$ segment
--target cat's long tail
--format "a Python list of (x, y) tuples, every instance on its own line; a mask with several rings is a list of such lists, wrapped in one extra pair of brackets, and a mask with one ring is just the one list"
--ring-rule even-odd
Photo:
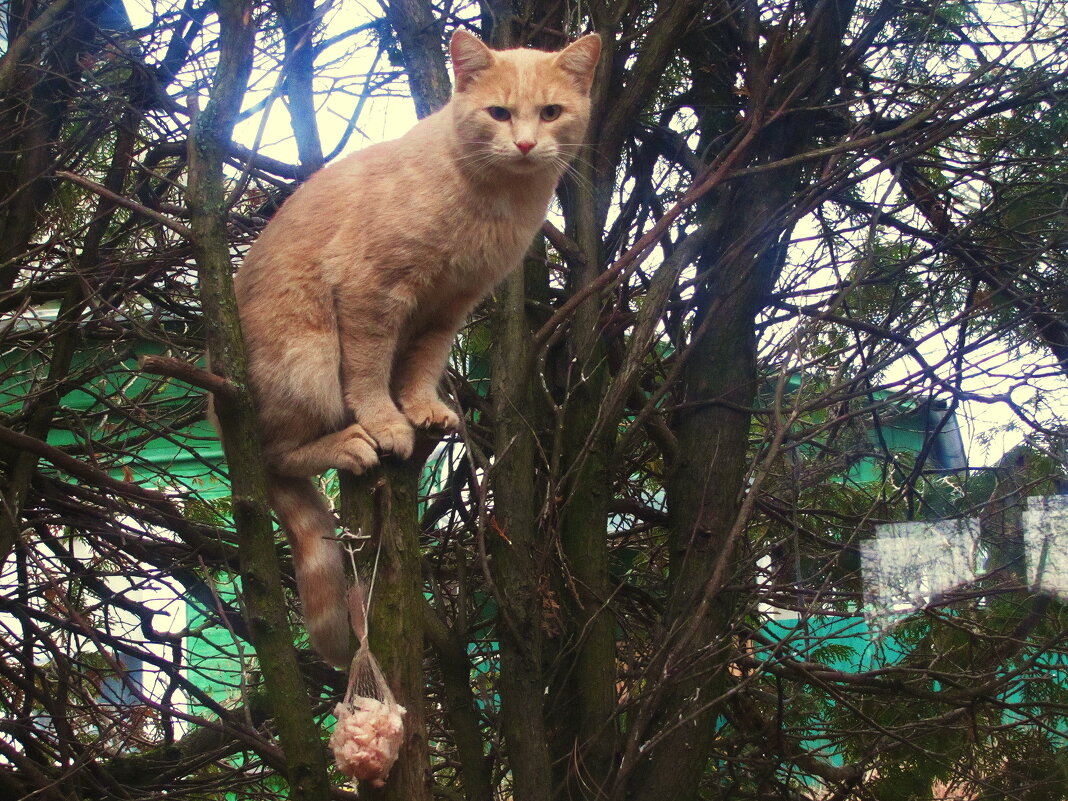
[(267, 478), (270, 502), (288, 536), (292, 550), (296, 582), (311, 643), (328, 662), (338, 667), (347, 667), (351, 657), (348, 616), (346, 601), (347, 581), (344, 569), (343, 550), (339, 542), (332, 538), (336, 536), (336, 523), (325, 499), (310, 479), (286, 477), (272, 474)]

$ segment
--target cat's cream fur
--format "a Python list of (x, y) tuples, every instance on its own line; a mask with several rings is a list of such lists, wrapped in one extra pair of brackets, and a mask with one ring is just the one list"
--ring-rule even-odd
[(271, 502), (292, 543), (297, 581), (312, 642), (331, 663), (343, 665), (349, 654), (344, 571), (332, 514), (309, 478), (333, 467), (362, 473), (385, 452), (404, 459), (412, 453), (415, 427), (456, 427), (458, 417), (438, 396), (438, 385), (453, 338), (470, 311), (504, 275), (518, 265), (542, 222), (559, 178), (585, 136), (589, 110), (588, 96), (601, 46), (596, 34), (584, 37), (557, 54), (524, 49), (493, 52), (468, 32), (457, 31), (450, 44), (456, 89), (449, 103), (396, 140), (370, 147), (319, 171), (285, 203), (250, 251), (234, 280), (269, 477)]

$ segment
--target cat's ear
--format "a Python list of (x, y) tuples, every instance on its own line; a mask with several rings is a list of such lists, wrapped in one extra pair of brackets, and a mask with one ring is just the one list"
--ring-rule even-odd
[(558, 54), (555, 61), (556, 65), (575, 79), (578, 88), (585, 93), (589, 93), (595, 74), (601, 48), (601, 40), (598, 34), (594, 33), (582, 37), (571, 44)]
[(450, 42), (450, 53), (452, 61), (455, 81), (455, 91), (460, 92), (464, 91), (478, 72), (486, 69), (493, 64), (493, 52), (480, 40), (472, 34), (462, 29), (455, 29)]

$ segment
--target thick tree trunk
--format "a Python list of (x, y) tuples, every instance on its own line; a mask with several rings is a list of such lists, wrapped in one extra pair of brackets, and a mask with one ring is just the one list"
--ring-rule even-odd
[[(746, 522), (738, 517), (747, 488), (750, 411), (757, 394), (756, 317), (782, 266), (783, 250), (777, 245), (789, 227), (786, 220), (802, 176), (802, 167), (794, 166), (736, 181), (703, 200), (702, 211), (714, 225), (699, 266), (712, 271), (699, 290), (695, 329), (678, 399), (683, 407), (672, 420), (679, 453), (666, 485), (671, 532), (670, 589), (664, 624), (664, 651), (653, 667), (662, 685), (649, 693), (628, 744), (627, 756), (635, 763), (627, 797), (640, 801), (697, 798), (714, 741), (715, 723), (729, 679), (728, 664), (734, 652), (730, 628), (737, 600), (725, 587), (744, 579), (749, 566), (738, 563), (738, 543)], [(844, 31), (852, 14), (853, 2), (845, 0), (812, 8), (807, 33), (784, 43), (782, 53), (752, 51), (746, 66), (750, 125), (758, 126), (746, 159), (751, 165), (772, 162), (805, 151), (815, 135), (804, 108), (820, 106), (835, 88), (838, 74), (824, 67), (837, 61)], [(726, 37), (748, 36), (750, 46), (756, 48), (756, 11), (741, 8)], [(776, 55), (800, 77), (793, 86), (777, 80), (781, 65), (771, 62)]]
[[(54, 182), (50, 173), (56, 168), (57, 146), (64, 123), (69, 120), (83, 70), (81, 58), (98, 53), (102, 43), (95, 41), (94, 11), (100, 9), (98, 0), (74, 0), (68, 3), (54, 3), (32, 22), (28, 18), (35, 5), (25, 4), (13, 10), (7, 21), (25, 25), (7, 32), (11, 47), (0, 62), (0, 199), (0, 291), (11, 289), (25, 265), (21, 259), (46, 218), (41, 212), (54, 197)], [(39, 67), (33, 51), (39, 48), (45, 51), (39, 56), (46, 69)], [(19, 63), (20, 55), (27, 56), (26, 63)]]
[[(557, 738), (557, 761), (564, 769), (569, 798), (596, 799), (607, 798), (609, 780), (616, 766), (617, 731), (616, 708), (616, 627), (608, 605), (611, 592), (609, 581), (608, 510), (612, 493), (610, 469), (616, 426), (604, 423), (605, 399), (610, 376), (602, 330), (602, 299), (596, 292), (576, 308), (567, 339), (569, 357), (561, 424), (563, 428), (560, 485), (555, 494), (563, 498), (559, 512), (562, 567), (563, 605), (567, 612), (565, 681), (555, 705), (565, 712), (567, 738)], [(582, 259), (571, 265), (571, 292), (578, 291), (595, 281), (601, 270), (601, 232), (603, 228), (594, 192), (581, 192), (571, 184), (570, 218), (576, 221), (572, 231)], [(583, 153), (576, 168), (590, 186), (600, 187), (601, 207), (606, 208), (606, 179), (597, 180), (589, 158)]]
[[(342, 520), (347, 530), (372, 534), (371, 544), (362, 550), (359, 565), (362, 581), (369, 581), (375, 560), (378, 564), (370, 610), (370, 645), (398, 702), (406, 707), (404, 744), (386, 785), (380, 789), (363, 784), (360, 793), (381, 801), (430, 801), (430, 791), (423, 650), (426, 615), (422, 581), (418, 508), (420, 476), (431, 446), (427, 439), (421, 438), (411, 459), (402, 463), (388, 458), (383, 465), (363, 477), (342, 476)], [(418, 117), (424, 117), (448, 103), (450, 88), (439, 29), (428, 0), (391, 0), (385, 8), (386, 18), (399, 40)]]
[(460, 776), (466, 801), (494, 801), (493, 780), (486, 756), (477, 699), (472, 687), (472, 664), (466, 648), (467, 642), (450, 629), (428, 603), (424, 610), (425, 635), (436, 656), (442, 678), (443, 714), (447, 716), (447, 724), (451, 731), (460, 767)]
[(671, 531), (670, 573), (671, 587), (664, 623), (666, 657), (656, 665), (656, 679), (664, 684), (661, 695), (654, 692), (647, 713), (651, 726), (640, 733), (643, 739), (655, 738), (656, 745), (646, 750), (629, 797), (646, 801), (664, 798), (695, 799), (715, 735), (716, 698), (725, 690), (727, 660), (732, 650), (728, 632), (734, 604), (731, 594), (717, 593), (699, 622), (692, 618), (718, 565), (725, 575), (724, 584), (734, 575), (734, 546), (727, 540), (737, 517), (748, 461), (749, 412), (743, 410), (752, 404), (757, 378), (753, 329), (752, 278), (744, 277), (736, 295), (718, 297), (707, 306), (718, 322), (695, 346), (683, 378), (685, 398), (704, 401), (678, 417), (673, 427), (678, 443), (678, 458), (666, 487)]
[(210, 102), (196, 120), (190, 140), (188, 199), (201, 294), (213, 369), (236, 386), (236, 398), (216, 404), (232, 484), (233, 516), (238, 536), (243, 602), (252, 641), (261, 668), (270, 709), (285, 756), (291, 798), (321, 801), (329, 797), (330, 787), (320, 729), (313, 718), (308, 693), (299, 673), (275, 549), (274, 534), (266, 499), (266, 483), (252, 403), (247, 387), (244, 351), (232, 282), (222, 165), (251, 70), (255, 31), (250, 5), (240, 0), (223, 0), (219, 3), (220, 37), (219, 65)]
[(422, 118), (442, 107), (448, 102), (451, 90), (442, 44), (441, 29), (428, 0), (391, 0), (386, 7), (386, 16), (400, 43), (417, 115)]
[(425, 446), (422, 453), (405, 462), (391, 462), (360, 477), (342, 475), (342, 517), (346, 530), (371, 536), (360, 552), (357, 567), (365, 587), (369, 586), (369, 644), (397, 701), (405, 707), (403, 745), (385, 786), (377, 789), (364, 782), (359, 793), (377, 801), (430, 801), (428, 749), (425, 715), (423, 656), (424, 605), (419, 536), (418, 505), (419, 481), (426, 453)]
[(289, 110), (300, 161), (306, 178), (324, 165), (324, 158), (315, 113), (315, 98), (313, 82), (315, 53), (313, 36), (318, 18), (315, 9), (313, 0), (277, 0), (279, 17), (282, 24), (286, 51), (285, 74), (286, 94), (289, 100)]
[(500, 694), (502, 723), (516, 801), (548, 801), (552, 796), (552, 775), (548, 733), (545, 721), (545, 695), (546, 629), (543, 614), (546, 599), (550, 545), (539, 527), (538, 464), (543, 462), (536, 441), (543, 421), (532, 378), (527, 372), (531, 326), (526, 312), (527, 278), (539, 272), (532, 263), (515, 272), (498, 288), (494, 313), (494, 344), (491, 367), (496, 461), (493, 466), (494, 516), (485, 532), (498, 611), (497, 628), (501, 658)]

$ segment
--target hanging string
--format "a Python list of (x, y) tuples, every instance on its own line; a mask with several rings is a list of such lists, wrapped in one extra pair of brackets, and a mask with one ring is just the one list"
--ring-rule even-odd
[[(354, 578), (354, 589), (359, 588), (359, 593), (363, 596), (359, 614), (364, 632), (362, 636), (356, 629), (356, 618), (353, 616), (353, 627), (357, 637), (362, 644), (368, 635), (370, 611), (382, 548), (381, 538), (379, 536), (373, 563), (370, 581), (364, 593), (355, 557), (357, 553), (361, 552), (371, 536), (363, 533), (361, 529), (356, 532), (346, 532), (339, 538), (348, 555)], [(350, 616), (353, 615), (352, 603), (350, 598)]]
[(342, 541), (352, 564), (355, 580), (348, 597), (351, 625), (360, 644), (350, 666), (348, 686), (344, 700), (335, 707), (337, 722), (329, 740), (338, 769), (350, 778), (369, 781), (376, 787), (383, 786), (396, 759), (404, 736), (403, 720), (406, 710), (396, 702), (385, 678), (369, 646), (369, 622), (370, 606), (381, 554), (381, 538), (378, 544), (372, 568), (371, 580), (366, 592), (356, 567), (355, 554), (361, 551), (369, 537), (361, 532), (343, 534)]

